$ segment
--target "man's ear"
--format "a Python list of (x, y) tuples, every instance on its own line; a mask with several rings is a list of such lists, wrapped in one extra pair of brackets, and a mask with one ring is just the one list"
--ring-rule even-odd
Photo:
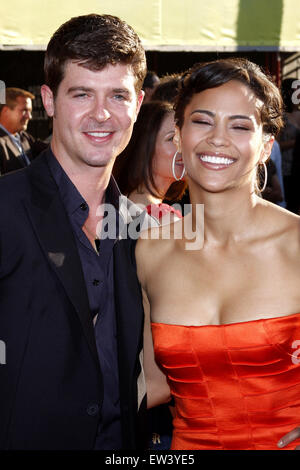
[(53, 117), (54, 115), (54, 98), (52, 90), (46, 85), (42, 85), (41, 90), (41, 95), (44, 107), (49, 117)]
[(175, 126), (175, 133), (173, 139), (173, 141), (176, 147), (178, 152), (181, 153), (181, 139), (179, 127)]
[(4, 105), (3, 106), (3, 107), (1, 111), (1, 115), (2, 117), (6, 117), (9, 113), (11, 110), (12, 109), (8, 107), (10, 106)]
[(142, 90), (141, 89), (137, 97), (137, 105), (136, 112), (135, 123), (139, 112), (144, 99), (145, 94), (146, 93)]

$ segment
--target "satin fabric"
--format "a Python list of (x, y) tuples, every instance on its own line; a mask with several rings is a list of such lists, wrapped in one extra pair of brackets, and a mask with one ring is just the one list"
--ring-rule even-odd
[[(279, 450), (276, 443), (285, 434), (300, 425), (300, 313), (288, 316), (221, 325), (188, 326), (152, 323), (152, 331), (156, 361), (160, 365), (167, 376), (169, 385), (175, 401), (176, 413), (173, 423), (174, 428), (171, 449), (184, 450), (204, 449), (211, 450)], [(293, 449), (300, 444), (299, 439), (283, 449)]]
[(175, 209), (171, 206), (165, 203), (160, 203), (158, 204), (150, 204), (145, 208), (148, 214), (160, 220), (160, 219), (168, 214), (173, 214), (179, 218), (182, 218), (182, 215), (180, 211)]

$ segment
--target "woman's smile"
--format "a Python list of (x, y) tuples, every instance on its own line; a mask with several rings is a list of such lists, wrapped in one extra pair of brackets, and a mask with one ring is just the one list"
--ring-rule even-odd
[(259, 113), (261, 102), (248, 87), (237, 81), (233, 80), (218, 87), (195, 94), (186, 108), (183, 126), (181, 130), (177, 129), (180, 141), (180, 146), (188, 178), (193, 180), (199, 187), (210, 192), (221, 191), (245, 184), (252, 187), (256, 174), (256, 166), (263, 156), (263, 136), (262, 125)]
[(222, 170), (227, 169), (230, 165), (234, 164), (236, 160), (225, 154), (214, 153), (210, 152), (205, 152), (207, 153), (202, 153), (197, 155), (200, 160), (200, 161), (204, 167), (213, 170)]

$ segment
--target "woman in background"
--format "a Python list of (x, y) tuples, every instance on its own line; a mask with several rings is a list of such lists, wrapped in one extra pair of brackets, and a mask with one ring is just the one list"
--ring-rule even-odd
[(180, 200), (185, 190), (187, 184), (183, 181), (174, 180), (180, 177), (183, 172), (183, 167), (180, 156), (175, 162), (173, 175), (172, 168), (172, 162), (176, 149), (173, 140), (175, 130), (174, 113), (172, 105), (166, 102), (150, 101), (142, 106), (133, 130), (131, 139), (127, 147), (117, 158), (114, 166), (113, 173), (122, 193), (135, 203), (145, 207), (148, 213), (157, 218), (162, 223), (173, 218), (182, 217), (180, 212), (162, 201), (165, 200)]

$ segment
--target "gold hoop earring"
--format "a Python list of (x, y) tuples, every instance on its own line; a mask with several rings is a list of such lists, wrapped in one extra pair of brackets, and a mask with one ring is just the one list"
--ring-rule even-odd
[(178, 153), (178, 151), (176, 151), (173, 157), (172, 164), (172, 170), (173, 176), (176, 181), (178, 181), (182, 180), (183, 177), (185, 173), (185, 167), (183, 167), (183, 171), (180, 177), (178, 178), (176, 177), (175, 168), (176, 157)]
[(264, 169), (264, 182), (262, 188), (259, 188), (257, 184), (257, 180), (255, 180), (255, 188), (257, 192), (262, 193), (265, 189), (267, 185), (267, 176), (268, 178), (267, 168), (265, 162), (261, 163), (258, 165), (262, 165)]

